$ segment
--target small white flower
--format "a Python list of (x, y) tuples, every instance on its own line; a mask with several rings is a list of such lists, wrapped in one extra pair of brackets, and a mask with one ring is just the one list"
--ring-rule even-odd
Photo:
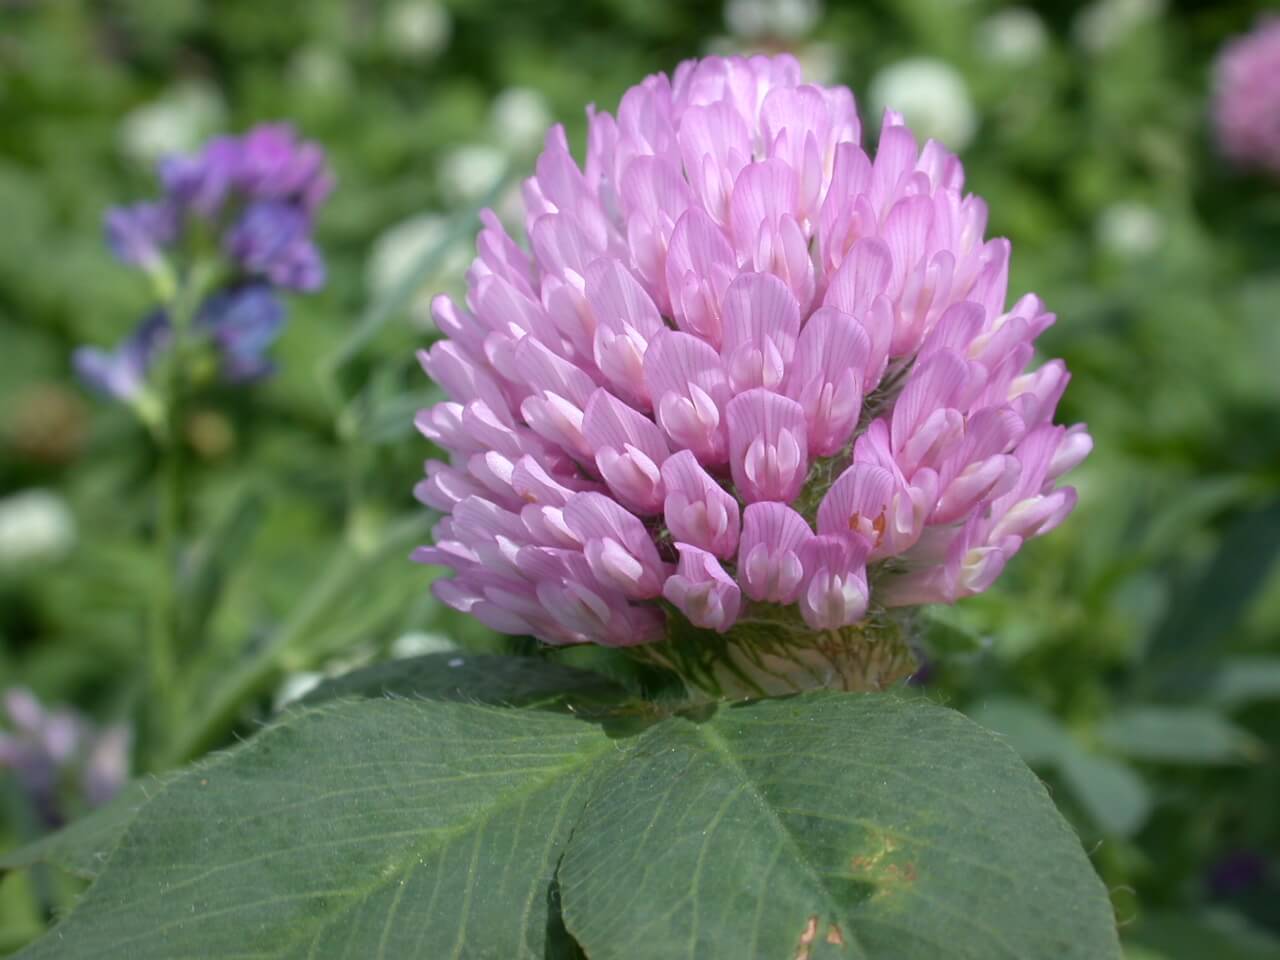
[[(439, 256), (434, 267), (424, 275), (410, 305), (410, 313), (416, 327), (432, 330), (430, 303), (435, 294), (458, 282), (470, 264), (472, 257), (469, 238), (459, 236), (449, 240), (451, 224), (445, 217), (433, 214), (422, 214), (397, 223), (386, 230), (375, 240), (366, 267), (366, 285), (370, 298), (376, 300), (389, 295), (428, 257)], [(441, 250), (443, 244), (448, 244), (447, 249)]]
[(821, 0), (728, 0), (725, 6), (724, 15), (726, 26), (736, 36), (747, 39), (766, 37), (793, 39), (805, 36), (812, 30), (821, 17), (823, 10)]
[(546, 132), (553, 120), (549, 104), (544, 96), (535, 89), (524, 87), (513, 87), (503, 90), (494, 100), (490, 109), (490, 126), (497, 141), (517, 153), (533, 151), (542, 145)]
[(390, 653), (393, 658), (404, 658), (456, 651), (458, 646), (448, 637), (442, 634), (422, 631), (411, 631), (400, 636), (391, 644)]
[(55, 493), (41, 489), (31, 489), (0, 499), (0, 570), (17, 570), (53, 562), (67, 555), (77, 540), (75, 519), (65, 501)]
[(317, 687), (325, 678), (325, 674), (312, 671), (303, 671), (287, 675), (281, 683), (276, 692), (273, 703), (274, 710), (278, 711), (289, 704), (300, 700)]
[(1044, 53), (1048, 44), (1048, 35), (1043, 21), (1035, 11), (1022, 7), (1011, 7), (993, 14), (978, 25), (978, 49), (985, 57), (994, 62), (1013, 66), (1031, 63)]
[(505, 172), (507, 165), (506, 154), (496, 147), (483, 144), (463, 144), (446, 152), (439, 162), (438, 175), (445, 193), (457, 202), (465, 203), (477, 201), (496, 185)]
[(809, 82), (821, 85), (835, 85), (839, 80), (842, 52), (840, 48), (834, 44), (825, 42), (811, 42), (797, 48), (793, 52), (800, 64), (804, 75)]
[(313, 45), (297, 50), (289, 62), (290, 81), (300, 92), (319, 99), (334, 99), (346, 96), (354, 87), (351, 65), (338, 52), (323, 46)]
[(436, 56), (447, 47), (452, 35), (452, 23), (447, 9), (439, 3), (428, 0), (405, 0), (388, 8), (383, 26), (387, 43), (392, 51), (406, 58), (428, 58)]
[(876, 119), (885, 107), (902, 112), (907, 123), (919, 137), (937, 139), (955, 152), (962, 151), (971, 141), (978, 125), (978, 117), (963, 77), (955, 68), (940, 60), (922, 57), (903, 60), (882, 69), (873, 80), (870, 87), (870, 100), (876, 108)]
[(448, 231), (448, 221), (439, 215), (424, 214), (400, 222), (383, 231), (374, 241), (366, 267), (366, 286), (371, 297), (378, 298), (390, 293), (428, 252), (437, 248), (444, 242)]
[(1121, 42), (1134, 31), (1145, 24), (1157, 19), (1164, 13), (1165, 0), (1097, 0), (1078, 13), (1073, 23), (1072, 31), (1076, 41), (1082, 48), (1093, 53), (1100, 53)]
[(158, 99), (138, 107), (126, 114), (121, 123), (118, 134), (120, 146), (125, 155), (140, 166), (150, 168), (164, 155), (194, 151), (206, 139), (224, 125), (226, 113), (225, 104), (217, 91), (203, 84), (188, 84), (170, 91)]
[(1096, 223), (1095, 232), (1099, 246), (1115, 255), (1126, 258), (1139, 258), (1155, 251), (1163, 239), (1166, 231), (1164, 218), (1158, 211), (1144, 204), (1126, 201), (1113, 204), (1102, 211)]

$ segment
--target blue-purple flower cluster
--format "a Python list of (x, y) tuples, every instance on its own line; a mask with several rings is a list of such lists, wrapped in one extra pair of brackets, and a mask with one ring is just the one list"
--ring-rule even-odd
[(8, 722), (0, 727), (0, 774), (9, 771), (44, 827), (56, 829), (85, 808), (104, 805), (116, 795), (128, 777), (132, 732), (122, 724), (98, 729), (80, 714), (65, 708), (48, 708), (26, 688), (12, 687), (0, 693), (0, 704)]
[[(200, 303), (191, 330), (217, 351), (222, 379), (236, 384), (260, 378), (274, 369), (266, 354), (284, 324), (285, 312), (278, 290), (315, 291), (325, 282), (325, 265), (311, 234), (315, 215), (333, 188), (334, 178), (319, 144), (299, 139), (287, 124), (265, 124), (239, 136), (217, 136), (194, 154), (166, 157), (158, 167), (163, 196), (156, 200), (110, 209), (104, 219), (107, 243), (120, 262), (141, 268), (159, 280), (161, 288), (174, 288), (188, 281), (196, 250), (213, 246), (220, 269), (217, 289)], [(173, 340), (171, 319), (164, 306), (145, 315), (131, 334), (113, 350), (81, 346), (72, 359), (78, 375), (87, 386), (106, 396), (134, 402), (144, 393), (150, 373)]]

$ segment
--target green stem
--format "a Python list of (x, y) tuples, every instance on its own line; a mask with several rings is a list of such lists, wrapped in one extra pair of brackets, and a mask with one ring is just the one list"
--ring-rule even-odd
[(424, 510), (408, 516), (393, 524), (373, 548), (362, 550), (346, 542), (334, 554), (326, 570), (285, 619), (248, 658), (242, 662), (213, 692), (206, 707), (181, 737), (168, 759), (175, 764), (190, 760), (217, 745), (226, 735), (246, 701), (265, 692), (276, 679), (288, 654), (330, 610), (334, 602), (348, 595), (373, 566), (392, 552), (404, 550), (421, 541), (427, 534), (432, 518)]
[(185, 378), (185, 357), (190, 330), (204, 296), (215, 278), (212, 266), (197, 264), (164, 304), (169, 316), (171, 336), (161, 390), (163, 415), (158, 433), (161, 454), (156, 535), (157, 566), (147, 649), (147, 695), (142, 755), (147, 769), (156, 769), (166, 750), (166, 744), (180, 712), (181, 697), (178, 687), (178, 630), (180, 581), (185, 519), (185, 476), (183, 430), (186, 385)]

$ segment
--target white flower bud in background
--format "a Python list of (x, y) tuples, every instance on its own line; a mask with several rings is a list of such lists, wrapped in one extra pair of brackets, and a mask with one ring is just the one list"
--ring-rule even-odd
[(104, 728), (90, 746), (84, 769), (84, 787), (85, 798), (91, 807), (97, 807), (111, 800), (128, 779), (133, 735), (128, 725), (118, 724)]
[(821, 17), (823, 10), (821, 0), (728, 0), (724, 9), (724, 19), (727, 27), (735, 36), (745, 39), (768, 37), (779, 39), (797, 39), (811, 32)]
[(1092, 53), (1100, 53), (1122, 42), (1137, 29), (1163, 15), (1165, 8), (1165, 0), (1097, 0), (1082, 9), (1076, 16), (1072, 26), (1072, 32), (1076, 42), (1084, 49)]
[(390, 655), (396, 659), (457, 651), (459, 647), (452, 639), (442, 634), (423, 631), (412, 631), (399, 636), (390, 647)]
[(810, 82), (821, 85), (833, 85), (839, 81), (842, 52), (837, 45), (825, 42), (811, 42), (797, 48), (792, 51), (800, 63), (805, 77)]
[(1156, 250), (1164, 238), (1166, 231), (1165, 219), (1158, 211), (1144, 204), (1133, 202), (1119, 202), (1104, 209), (1098, 218), (1095, 227), (1096, 240), (1102, 249), (1116, 256), (1128, 259), (1139, 258), (1150, 254)]
[(439, 162), (438, 175), (443, 193), (451, 200), (460, 204), (474, 203), (479, 200), (494, 187), (505, 173), (507, 166), (507, 155), (499, 148), (485, 144), (463, 144), (445, 152)]
[(76, 539), (76, 524), (70, 509), (60, 496), (44, 489), (31, 489), (0, 499), (0, 572), (13, 572), (54, 562), (66, 556), (74, 546)]
[(977, 128), (978, 117), (963, 76), (951, 65), (933, 58), (920, 57), (906, 59), (887, 66), (876, 75), (870, 86), (870, 100), (875, 110), (873, 117), (867, 118), (873, 129), (878, 126), (880, 113), (887, 107), (902, 113), (908, 125), (922, 138), (936, 139), (954, 151), (960, 152), (970, 143)]
[[(412, 321), (418, 329), (434, 329), (430, 311), (430, 302), (434, 293), (463, 277), (473, 256), (468, 237), (460, 236), (449, 242), (450, 220), (435, 214), (422, 214), (397, 223), (382, 232), (374, 242), (366, 266), (366, 286), (370, 300), (377, 300), (389, 295), (428, 257), (439, 256), (434, 267), (423, 276), (409, 308)], [(441, 246), (447, 243), (448, 247), (441, 253)]]
[(125, 115), (118, 130), (119, 145), (124, 155), (140, 166), (149, 169), (164, 155), (194, 151), (206, 139), (226, 125), (226, 109), (223, 99), (214, 88), (201, 83), (188, 83), (171, 90), (155, 100), (134, 109)]
[(352, 70), (347, 60), (338, 52), (323, 46), (314, 45), (301, 48), (291, 58), (288, 69), (290, 82), (297, 91), (317, 99), (340, 99), (349, 94), (354, 87)]
[(1043, 21), (1035, 11), (1024, 7), (1010, 7), (987, 17), (978, 25), (977, 46), (980, 53), (991, 62), (1009, 66), (1025, 65), (1033, 62), (1043, 55), (1048, 45), (1048, 34)]
[(542, 146), (546, 132), (553, 120), (550, 107), (545, 97), (536, 89), (525, 87), (511, 87), (501, 91), (491, 104), (489, 122), (493, 134), (498, 143), (509, 148), (514, 153), (526, 153), (536, 151)]
[(284, 707), (301, 699), (317, 687), (326, 678), (324, 673), (313, 671), (302, 671), (287, 675), (279, 686), (273, 699), (273, 710), (278, 711)]
[(392, 6), (387, 10), (383, 26), (387, 45), (392, 52), (407, 59), (434, 57), (447, 48), (452, 34), (452, 23), (448, 12), (442, 4), (429, 0), (406, 0)]

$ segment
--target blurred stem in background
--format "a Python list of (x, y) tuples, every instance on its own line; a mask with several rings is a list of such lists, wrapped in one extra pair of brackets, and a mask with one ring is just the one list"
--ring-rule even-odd
[(218, 270), (213, 262), (197, 260), (175, 285), (168, 270), (152, 275), (158, 298), (170, 320), (171, 339), (161, 389), (162, 416), (155, 434), (159, 449), (160, 463), (155, 545), (157, 565), (146, 653), (147, 679), (139, 751), (143, 768), (156, 769), (167, 753), (167, 742), (182, 714), (182, 694), (178, 668), (181, 578), (185, 542), (186, 504), (184, 453), (184, 414), (189, 336), (204, 297), (216, 284)]
[[(179, 723), (169, 728), (178, 731), (149, 763), (153, 769), (187, 762), (218, 746), (232, 729), (248, 701), (267, 693), (283, 671), (285, 662), (321, 624), (336, 602), (350, 594), (375, 565), (395, 553), (406, 552), (427, 538), (434, 519), (427, 511), (415, 510), (389, 522), (372, 537), (360, 524), (368, 496), (365, 481), (370, 466), (369, 441), (361, 414), (369, 383), (343, 384), (342, 372), (402, 313), (412, 297), (443, 263), (452, 244), (475, 231), (480, 209), (493, 204), (509, 182), (505, 171), (476, 205), (455, 215), (440, 241), (423, 252), (386, 296), (370, 304), (347, 337), (319, 362), (316, 373), (331, 402), (334, 430), (345, 464), (347, 496), (345, 534), (320, 575), (283, 620), (234, 670), (213, 686), (209, 696), (190, 718), (166, 715)], [(411, 421), (418, 405), (396, 413)], [(176, 461), (180, 450), (167, 456)], [(169, 704), (166, 711), (182, 706)]]
[(334, 603), (356, 588), (374, 565), (393, 553), (407, 551), (426, 537), (433, 519), (423, 511), (414, 511), (387, 526), (378, 541), (370, 546), (348, 531), (348, 535), (331, 556), (325, 570), (293, 608), (287, 618), (215, 688), (205, 706), (183, 730), (162, 764), (169, 766), (192, 760), (220, 744), (234, 724), (246, 701), (267, 691), (281, 669), (282, 662), (319, 625)]

